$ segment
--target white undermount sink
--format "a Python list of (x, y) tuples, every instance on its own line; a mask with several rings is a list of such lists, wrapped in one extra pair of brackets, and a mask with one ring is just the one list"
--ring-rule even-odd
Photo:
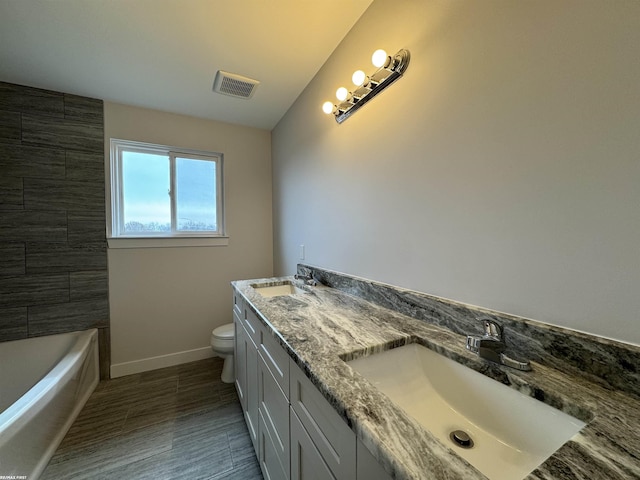
[[(411, 344), (347, 362), (350, 366), (371, 382), (398, 406), (491, 480), (521, 480), (584, 427), (585, 423), (502, 384), (418, 344)], [(457, 434), (458, 443), (449, 436), (454, 431), (465, 431), (473, 442), (472, 448), (464, 448), (458, 444), (465, 441), (464, 435)]]
[(284, 282), (286, 283), (275, 285), (261, 285), (259, 284), (251, 285), (258, 293), (264, 297), (273, 297), (285, 295), (291, 295), (295, 294), (306, 293), (305, 290), (298, 287), (290, 282)]

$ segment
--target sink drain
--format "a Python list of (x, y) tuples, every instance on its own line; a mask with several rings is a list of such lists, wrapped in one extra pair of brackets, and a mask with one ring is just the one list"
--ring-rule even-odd
[(459, 447), (469, 449), (473, 447), (474, 443), (470, 436), (465, 432), (461, 430), (456, 430), (451, 432), (449, 436), (452, 441)]

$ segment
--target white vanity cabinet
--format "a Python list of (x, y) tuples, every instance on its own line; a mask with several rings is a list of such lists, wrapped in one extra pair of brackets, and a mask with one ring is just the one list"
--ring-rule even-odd
[(290, 442), (289, 419), (289, 356), (268, 331), (238, 292), (234, 290), (235, 356), (235, 384), (249, 432), (265, 479), (278, 480), (288, 480), (290, 476)]
[(322, 478), (342, 480), (352, 480), (356, 478), (356, 438), (354, 433), (298, 366), (291, 359), (290, 375), (291, 425), (291, 442), (293, 446), (291, 462), (291, 480), (305, 480), (311, 478)]
[(291, 480), (332, 480), (336, 479), (331, 470), (323, 459), (322, 456), (293, 410), (291, 410), (291, 443), (292, 447), (291, 456)]
[(246, 411), (247, 405), (246, 407), (247, 369), (247, 356), (246, 352), (247, 348), (247, 341), (248, 337), (236, 312), (234, 311), (233, 315), (234, 319), (234, 358), (235, 380), (235, 386), (243, 411)]
[(355, 434), (287, 353), (238, 292), (234, 289), (235, 355), (236, 388), (261, 469), (265, 480), (386, 480), (391, 478), (376, 461), (363, 445), (356, 441)]
[(258, 360), (257, 348), (252, 337), (255, 327), (258, 321), (253, 312), (249, 310), (238, 293), (234, 289), (234, 350), (235, 384), (249, 432), (255, 451), (258, 452), (258, 436), (259, 422), (258, 399)]
[(367, 449), (361, 441), (357, 439), (357, 449), (356, 453), (357, 457), (357, 462), (356, 469), (357, 473), (356, 480), (392, 480), (392, 477), (384, 469)]
[(259, 453), (258, 457), (265, 479), (289, 479), (290, 465), (289, 389), (289, 358), (286, 352), (270, 334), (263, 325), (260, 332), (260, 342), (258, 348), (258, 392), (260, 417), (259, 440)]

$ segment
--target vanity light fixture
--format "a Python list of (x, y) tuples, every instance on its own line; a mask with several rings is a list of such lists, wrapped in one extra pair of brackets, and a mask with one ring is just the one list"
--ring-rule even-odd
[(399, 50), (394, 56), (389, 56), (384, 50), (378, 49), (372, 56), (372, 63), (378, 69), (368, 77), (361, 69), (353, 73), (352, 80), (355, 87), (351, 93), (345, 87), (341, 87), (336, 91), (337, 105), (330, 101), (325, 102), (322, 107), (323, 111), (327, 114), (333, 114), (338, 123), (342, 123), (367, 102), (403, 75), (409, 65), (410, 55), (409, 50), (403, 49)]

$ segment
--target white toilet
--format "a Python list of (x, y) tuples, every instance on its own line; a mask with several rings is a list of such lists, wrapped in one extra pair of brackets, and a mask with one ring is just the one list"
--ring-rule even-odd
[(221, 378), (222, 382), (227, 383), (234, 383), (234, 323), (229, 323), (216, 328), (212, 331), (211, 338), (211, 347), (215, 355), (224, 358), (224, 363)]

